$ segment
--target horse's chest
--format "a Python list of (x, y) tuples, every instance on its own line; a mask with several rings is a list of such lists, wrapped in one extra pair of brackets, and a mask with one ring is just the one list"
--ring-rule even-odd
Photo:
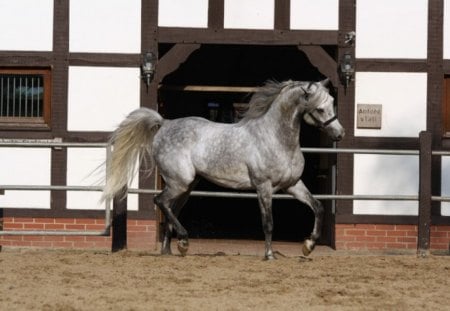
[(280, 157), (274, 167), (278, 167), (274, 172), (273, 178), (274, 184), (279, 184), (283, 187), (284, 186), (295, 184), (300, 178), (303, 172), (304, 166), (304, 159), (302, 153), (297, 153), (287, 157)]

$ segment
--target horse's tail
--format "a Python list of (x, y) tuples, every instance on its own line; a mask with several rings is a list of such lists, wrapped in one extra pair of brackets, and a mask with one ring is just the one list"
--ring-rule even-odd
[(113, 134), (109, 142), (113, 147), (112, 155), (106, 164), (106, 183), (101, 200), (111, 199), (129, 183), (135, 175), (141, 163), (144, 162), (149, 173), (153, 171), (155, 165), (152, 152), (152, 144), (154, 137), (164, 120), (158, 112), (147, 108), (140, 108), (130, 113), (125, 120), (123, 120)]

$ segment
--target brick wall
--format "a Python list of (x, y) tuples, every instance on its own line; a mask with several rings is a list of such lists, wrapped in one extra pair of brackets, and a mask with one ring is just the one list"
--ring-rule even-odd
[[(370, 224), (336, 224), (336, 249), (341, 250), (385, 250), (389, 249), (406, 250), (412, 250), (417, 248), (417, 225), (392, 225)], [(450, 243), (450, 226), (431, 226), (431, 250), (448, 250)]]
[[(417, 246), (417, 225), (351, 224), (336, 224), (336, 250), (415, 250)], [(75, 236), (0, 236), (0, 245), (7, 247), (63, 248), (80, 249), (111, 249), (111, 237)], [(104, 219), (55, 218), (18, 218), (4, 217), (3, 222), (3, 230), (79, 230), (100, 231), (104, 229)], [(127, 249), (155, 251), (157, 246), (156, 222), (152, 220), (135, 220), (129, 219), (127, 223)], [(431, 250), (449, 250), (450, 240), (450, 226), (431, 226)]]
[[(96, 236), (0, 236), (0, 245), (7, 247), (64, 248), (79, 249), (111, 249), (111, 236), (106, 237)], [(5, 217), (3, 220), (3, 230), (70, 230), (103, 231), (105, 223), (103, 219), (56, 218), (17, 218)], [(156, 250), (156, 222), (147, 220), (128, 220), (127, 225), (127, 249), (150, 250)]]

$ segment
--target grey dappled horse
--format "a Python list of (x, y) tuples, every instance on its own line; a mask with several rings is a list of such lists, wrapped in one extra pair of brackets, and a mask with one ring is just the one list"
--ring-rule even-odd
[(200, 176), (220, 186), (236, 189), (256, 189), (265, 237), (265, 259), (273, 259), (272, 242), (273, 219), (272, 214), (272, 195), (282, 189), (310, 207), (316, 216), (312, 233), (303, 246), (303, 254), (309, 255), (321, 233), (323, 210), (321, 203), (313, 197), (300, 178), (304, 168), (304, 160), (299, 141), (301, 119), (323, 130), (334, 140), (339, 141), (344, 135), (344, 130), (335, 114), (333, 99), (325, 86), (329, 80), (318, 82), (289, 81), (279, 83), (270, 80), (251, 97), (248, 111), (243, 119), (235, 124), (216, 123), (199, 117), (188, 117), (171, 120), (164, 119), (154, 110), (143, 108), (135, 110), (122, 122), (114, 133), (110, 142), (114, 147), (111, 160), (107, 167), (107, 180), (102, 199), (112, 198), (123, 189), (136, 173), (138, 160), (146, 162), (151, 172), (156, 164), (165, 183), (163, 191), (153, 199), (165, 216), (166, 224), (161, 253), (171, 254), (170, 244), (173, 228), (178, 236), (178, 248), (183, 256), (188, 250), (188, 233), (177, 218), (181, 209)]

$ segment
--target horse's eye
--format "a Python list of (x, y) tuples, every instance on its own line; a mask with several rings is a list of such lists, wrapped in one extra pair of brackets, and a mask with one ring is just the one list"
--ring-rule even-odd
[(322, 108), (318, 108), (315, 110), (319, 113), (323, 113), (326, 111)]

